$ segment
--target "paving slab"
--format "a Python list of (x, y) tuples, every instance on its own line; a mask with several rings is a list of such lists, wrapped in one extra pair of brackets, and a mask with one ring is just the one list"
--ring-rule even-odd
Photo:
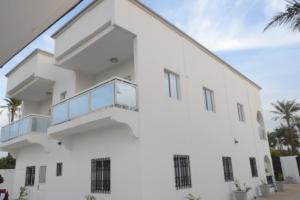
[(272, 195), (270, 197), (266, 198), (257, 198), (257, 200), (300, 200), (300, 184), (288, 184), (290, 185), (285, 185), (285, 192), (278, 192), (272, 193)]

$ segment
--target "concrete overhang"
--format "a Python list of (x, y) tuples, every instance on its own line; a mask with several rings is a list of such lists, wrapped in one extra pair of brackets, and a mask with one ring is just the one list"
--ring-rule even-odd
[(37, 37), (58, 20), (70, 10), (82, 1), (80, 0), (13, 0), (1, 0), (0, 5), (0, 68), (14, 56), (32, 41)]

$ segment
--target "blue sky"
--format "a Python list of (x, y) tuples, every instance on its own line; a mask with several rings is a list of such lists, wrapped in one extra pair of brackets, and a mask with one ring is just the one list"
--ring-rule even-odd
[[(257, 83), (263, 88), (262, 93), (262, 99), (266, 123), (269, 130), (279, 124), (274, 122), (270, 113), (271, 108), (270, 103), (280, 99), (299, 99), (300, 95), (300, 33), (294, 33), (283, 27), (272, 29), (264, 33), (262, 31), (269, 20), (275, 13), (284, 9), (285, 5), (285, 0), (180, 0), (142, 0), (145, 4), (194, 38), (241, 72)], [(36, 48), (40, 48), (52, 52), (54, 51), (54, 42), (49, 36), (93, 0), (84, 0), (81, 4), (33, 42), (8, 63), (0, 71), (0, 99), (5, 96), (6, 80), (4, 74), (10, 70), (25, 57)], [(0, 117), (0, 126), (8, 123), (5, 114)], [(0, 105), (4, 103), (0, 100)]]

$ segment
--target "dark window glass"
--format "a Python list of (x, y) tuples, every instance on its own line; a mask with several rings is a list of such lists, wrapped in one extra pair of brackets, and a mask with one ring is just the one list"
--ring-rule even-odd
[(174, 158), (175, 177), (175, 183), (176, 189), (177, 189), (192, 188), (191, 177), (190, 165), (189, 156), (183, 155), (175, 155)]
[(232, 166), (231, 157), (224, 157), (222, 158), (223, 160), (224, 175), (225, 181), (233, 181), (234, 179), (233, 170)]
[(63, 163), (57, 163), (56, 170), (56, 176), (62, 176)]
[(250, 158), (250, 165), (251, 169), (252, 177), (258, 177), (258, 173), (257, 169), (256, 160), (255, 158)]
[(25, 182), (25, 186), (34, 186), (35, 176), (35, 166), (31, 166), (26, 168)]
[(110, 168), (111, 170), (110, 164), (110, 160), (109, 158), (105, 158), (103, 159), (93, 159), (91, 162), (91, 192), (94, 193), (110, 193)]

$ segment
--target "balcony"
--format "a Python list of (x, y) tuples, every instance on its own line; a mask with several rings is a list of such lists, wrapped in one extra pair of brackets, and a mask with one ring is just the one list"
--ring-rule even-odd
[(34, 102), (38, 102), (43, 101), (50, 98), (48, 94), (52, 92), (53, 85), (55, 81), (53, 74), (54, 74), (53, 55), (44, 51), (37, 49), (28, 56), (19, 64), (11, 71), (6, 75), (8, 79), (7, 86), (7, 92), (8, 96), (20, 99)]
[(119, 124), (125, 125), (130, 128), (133, 135), (137, 137), (137, 115), (138, 111), (137, 100), (137, 86), (132, 82), (116, 77), (101, 83), (76, 95), (73, 97), (53, 106), (52, 111), (52, 126), (47, 130), (50, 137), (61, 140), (67, 136), (72, 134), (76, 134), (103, 127)]
[(33, 115), (29, 115), (21, 119), (3, 127), (2, 126), (1, 133), (1, 141), (0, 148), (5, 151), (7, 151), (11, 153), (18, 149), (31, 144), (38, 144), (42, 146), (46, 151), (47, 147), (46, 140), (47, 142), (47, 129), (50, 125), (50, 121), (49, 117)]

